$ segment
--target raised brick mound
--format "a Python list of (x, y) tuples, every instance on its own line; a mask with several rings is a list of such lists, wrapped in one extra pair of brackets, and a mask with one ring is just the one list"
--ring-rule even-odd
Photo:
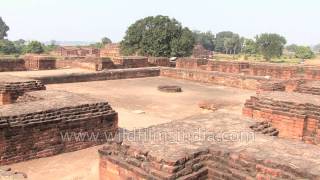
[(296, 65), (278, 64), (270, 63), (250, 63), (249, 69), (244, 72), (249, 75), (260, 76), (269, 76), (276, 79), (288, 79), (297, 77), (301, 69), (301, 67)]
[[(123, 131), (118, 136), (113, 143), (110, 143), (103, 148), (99, 150), (100, 158), (100, 180), (115, 179), (253, 179), (320, 179), (320, 169), (318, 157), (320, 153), (317, 147), (299, 142), (293, 142), (259, 134), (254, 135), (252, 139), (247, 136), (243, 139), (231, 140), (227, 138), (226, 134), (236, 131), (243, 134), (252, 132), (249, 127), (251, 122), (247, 119), (234, 115), (218, 112), (191, 117), (183, 120), (175, 121), (165, 124), (150, 127), (139, 131), (135, 130), (135, 136), (131, 136), (130, 132)], [(204, 139), (192, 139), (195, 132), (199, 132), (198, 128), (207, 130), (205, 134), (196, 134)], [(223, 132), (224, 136), (219, 136), (219, 132)], [(184, 140), (183, 137), (189, 137)], [(216, 139), (213, 137), (221, 137)], [(167, 139), (160, 139), (164, 137)]]
[(20, 58), (16, 58), (2, 57), (0, 59), (0, 72), (13, 71), (22, 71), (26, 70), (25, 63), (26, 62), (22, 59)]
[(170, 85), (160, 85), (162, 86), (158, 86), (158, 90), (162, 92), (173, 93), (182, 92), (182, 88), (180, 86)]
[(116, 57), (112, 58), (112, 60), (117, 67), (120, 68), (134, 68), (147, 67), (149, 66), (148, 59), (147, 57), (133, 56), (123, 56), (119, 57)]
[(24, 56), (23, 57), (23, 58), (25, 62), (25, 66), (27, 70), (45, 70), (56, 69), (56, 58), (51, 56), (44, 55), (28, 54)]
[(26, 92), (42, 90), (46, 89), (42, 82), (38, 80), (29, 79), (6, 75), (2, 75), (1, 77), (0, 75), (0, 105), (13, 103), (17, 100), (19, 96), (21, 96)]
[(320, 112), (320, 100), (319, 96), (298, 93), (276, 92), (264, 92), (252, 97), (246, 102), (243, 110), (243, 114), (250, 117), (254, 119), (262, 119), (267, 121), (271, 123), (273, 127), (279, 130), (279, 137), (289, 138), (294, 139), (302, 140), (308, 143), (319, 144), (320, 132), (319, 128)]
[[(0, 108), (0, 147), (0, 165), (15, 163), (32, 159), (46, 157), (66, 152), (74, 151), (101, 144), (107, 141), (107, 137), (114, 135), (118, 127), (118, 121), (117, 114), (110, 106), (107, 102), (99, 100), (83, 95), (79, 95), (62, 91), (37, 91), (27, 93), (28, 95), (36, 97), (41, 100), (5, 105)], [(97, 139), (90, 139), (93, 132)], [(80, 133), (83, 138), (79, 139)]]

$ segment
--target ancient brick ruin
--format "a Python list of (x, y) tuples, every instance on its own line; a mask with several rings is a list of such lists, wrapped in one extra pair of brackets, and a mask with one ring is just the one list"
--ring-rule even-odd
[(0, 58), (0, 72), (13, 71), (22, 71), (26, 70), (25, 63), (23, 59), (19, 58)]
[(86, 47), (82, 46), (83, 47), (67, 46), (62, 46), (58, 48), (57, 49), (55, 52), (58, 56), (69, 57), (99, 57), (100, 55), (100, 50), (97, 48), (90, 47)]
[(100, 51), (100, 56), (103, 57), (108, 57), (112, 59), (116, 57), (117, 57), (121, 56), (120, 49), (120, 44), (118, 43), (108, 43), (110, 44), (106, 44)]
[[(315, 179), (320, 179), (319, 155), (320, 128), (320, 74), (319, 67), (238, 61), (217, 61), (200, 58), (179, 58), (176, 62), (176, 68), (171, 67), (171, 63), (168, 58), (157, 57), (123, 57), (109, 51), (104, 54), (111, 58), (91, 57), (58, 57), (55, 61), (54, 65), (45, 60), (42, 67), (39, 60), (28, 60), (28, 58), (15, 62), (18, 69), (23, 70), (23, 63), (25, 69), (39, 69), (53, 67), (60, 69), (65, 68), (80, 68), (94, 71), (80, 73), (36, 76), (29, 79), (7, 76), (0, 76), (0, 165), (9, 164), (78, 150), (96, 145), (105, 144), (98, 152), (100, 157), (99, 170), (100, 180), (115, 179)], [(131, 131), (118, 128), (118, 115), (106, 101), (70, 92), (46, 90), (44, 84), (67, 83), (150, 77), (160, 76), (191, 81), (213, 85), (219, 85), (250, 90), (252, 97), (245, 102), (242, 110), (243, 116), (218, 111), (217, 105), (207, 101), (197, 106), (210, 111), (210, 114), (202, 114), (138, 130), (140, 140), (127, 138)], [(99, 136), (97, 141), (64, 141), (60, 133), (75, 133), (108, 133), (114, 139), (110, 142), (103, 136)], [(198, 127), (208, 131), (201, 141), (188, 140), (170, 143), (171, 132), (194, 133)], [(230, 141), (226, 139), (211, 139), (222, 132), (229, 133), (234, 131), (248, 133), (244, 141)], [(188, 92), (184, 92), (184, 87), (169, 84), (167, 87), (182, 93), (162, 93), (163, 97), (178, 96), (184, 97)], [(150, 130), (155, 135), (165, 133), (166, 140), (148, 136)], [(11, 71), (15, 69), (14, 62), (5, 65), (4, 71)], [(153, 89), (158, 90), (156, 85)], [(33, 64), (28, 62), (39, 62)]]
[(25, 66), (27, 70), (45, 70), (56, 69), (56, 58), (49, 56), (39, 55), (29, 54), (28, 54), (23, 57), (23, 58), (25, 62)]
[(27, 79), (23, 78), (23, 79), (17, 77), (5, 75), (6, 76), (2, 75), (1, 77), (0, 75), (0, 105), (9, 104), (11, 104), (15, 102), (20, 96), (24, 95), (24, 93), (32, 91), (45, 90), (45, 86), (43, 85), (41, 81), (31, 79)]

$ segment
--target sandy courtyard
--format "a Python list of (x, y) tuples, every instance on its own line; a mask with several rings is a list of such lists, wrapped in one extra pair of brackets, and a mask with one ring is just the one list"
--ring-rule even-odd
[[(94, 97), (108, 101), (111, 105), (119, 114), (119, 126), (123, 128), (130, 129), (146, 127), (153, 125), (161, 124), (175, 120), (182, 119), (199, 114), (206, 114), (211, 112), (207, 110), (203, 110), (198, 107), (199, 102), (204, 101), (209, 101), (219, 105), (219, 108), (226, 112), (240, 115), (242, 106), (246, 99), (255, 93), (254, 91), (242, 90), (235, 88), (202, 84), (188, 81), (172, 79), (163, 77), (154, 77), (150, 78), (132, 79), (104, 81), (87, 82), (83, 83), (55, 84), (46, 86), (48, 90), (63, 90), (83, 94), (88, 94)], [(100, 147), (94, 147), (71, 153), (62, 154), (52, 157), (33, 160), (16, 164), (9, 165), (15, 170), (27, 173), (30, 179), (35, 180), (43, 180), (41, 179), (54, 180), (58, 179), (65, 180), (90, 180), (98, 179), (98, 156), (97, 149)], [(160, 85), (177, 85), (182, 87), (183, 93), (167, 93), (161, 92), (156, 88)]]

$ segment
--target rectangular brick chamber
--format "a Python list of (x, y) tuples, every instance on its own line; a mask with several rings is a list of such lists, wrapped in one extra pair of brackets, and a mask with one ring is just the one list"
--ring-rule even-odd
[(315, 144), (319, 144), (320, 140), (320, 96), (315, 95), (298, 93), (294, 92), (289, 93), (285, 92), (264, 92), (251, 97), (248, 101), (247, 99), (243, 109), (243, 114), (254, 119), (259, 120), (264, 120), (272, 123), (272, 126), (279, 131), (279, 137), (282, 137), (292, 139), (301, 140), (308, 143)]
[[(26, 93), (22, 96), (20, 101), (14, 104), (5, 105), (0, 108), (0, 165), (5, 165), (24, 161), (32, 159), (46, 157), (62, 153), (74, 151), (105, 143), (108, 139), (105, 137), (112, 137), (118, 129), (118, 115), (110, 106), (107, 102), (91, 98), (84, 95), (79, 95), (62, 91), (36, 91)], [(92, 138), (93, 135), (97, 138)], [(82, 138), (79, 138), (80, 134)]]

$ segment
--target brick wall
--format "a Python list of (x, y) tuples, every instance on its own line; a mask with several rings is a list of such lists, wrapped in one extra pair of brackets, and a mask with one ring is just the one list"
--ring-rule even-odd
[(269, 76), (276, 79), (288, 79), (297, 77), (297, 76), (299, 73), (300, 68), (299, 66), (291, 65), (278, 64), (266, 63), (250, 63), (249, 69), (245, 72), (245, 73), (249, 75), (262, 76)]
[(100, 54), (101, 57), (107, 57), (112, 58), (121, 56), (120, 49), (120, 44), (118, 43), (112, 43), (105, 45), (105, 47), (101, 49)]
[(234, 61), (217, 61), (209, 60), (207, 65), (202, 66), (201, 69), (207, 70), (210, 71), (214, 71), (230, 73), (242, 73), (242, 71), (249, 68), (249, 64), (248, 62)]
[(34, 79), (40, 80), (41, 81), (45, 84), (67, 83), (78, 82), (96, 81), (109, 80), (122, 79), (135, 78), (152, 77), (159, 76), (160, 72), (159, 68), (153, 67), (150, 67), (146, 68), (142, 68), (120, 69), (116, 69), (103, 71), (99, 72), (85, 73), (78, 73), (80, 74), (75, 73), (67, 75), (49, 76), (34, 77)]
[(0, 72), (13, 71), (22, 71), (26, 70), (25, 65), (25, 63), (23, 59), (19, 59), (5, 58), (0, 58)]
[(65, 57), (65, 58), (57, 60), (56, 63), (56, 67), (59, 68), (78, 68), (90, 70), (95, 71), (100, 71), (106, 69), (111, 69), (116, 68), (111, 60), (112, 59), (107, 58), (81, 57), (75, 58)]
[(178, 58), (176, 61), (176, 68), (189, 69), (197, 69), (201, 67), (199, 66), (206, 65), (208, 62), (208, 60), (196, 58)]
[(56, 58), (50, 56), (40, 55), (28, 54), (23, 57), (23, 58), (25, 61), (25, 66), (27, 70), (45, 70), (56, 69)]
[(198, 82), (210, 83), (213, 84), (240, 88), (254, 90), (258, 89), (259, 85), (267, 82), (271, 80), (262, 77), (250, 76), (236, 74), (217, 72), (198, 70), (185, 69), (167, 68), (161, 68), (160, 73), (161, 76), (163, 76), (180, 79), (190, 80)]
[(134, 68), (147, 67), (149, 66), (148, 59), (147, 57), (131, 56), (124, 56), (120, 57), (114, 57), (112, 60), (117, 67), (118, 65), (118, 68)]
[(171, 65), (169, 58), (165, 57), (148, 57), (148, 60), (149, 64), (155, 66), (159, 66), (170, 67)]
[(318, 112), (320, 112), (320, 103), (316, 100), (320, 97), (314, 95), (297, 93), (277, 92), (264, 92), (252, 97), (248, 100), (247, 100), (243, 109), (243, 115), (259, 120), (260, 119), (266, 120), (272, 123), (273, 127), (279, 130), (279, 137), (301, 140), (307, 142), (307, 143), (318, 144), (320, 139), (320, 131), (319, 127), (320, 115)]
[(314, 68), (316, 67), (312, 68), (308, 67), (306, 69), (305, 67), (305, 72), (304, 74), (306, 79), (313, 80), (320, 80), (320, 67)]

